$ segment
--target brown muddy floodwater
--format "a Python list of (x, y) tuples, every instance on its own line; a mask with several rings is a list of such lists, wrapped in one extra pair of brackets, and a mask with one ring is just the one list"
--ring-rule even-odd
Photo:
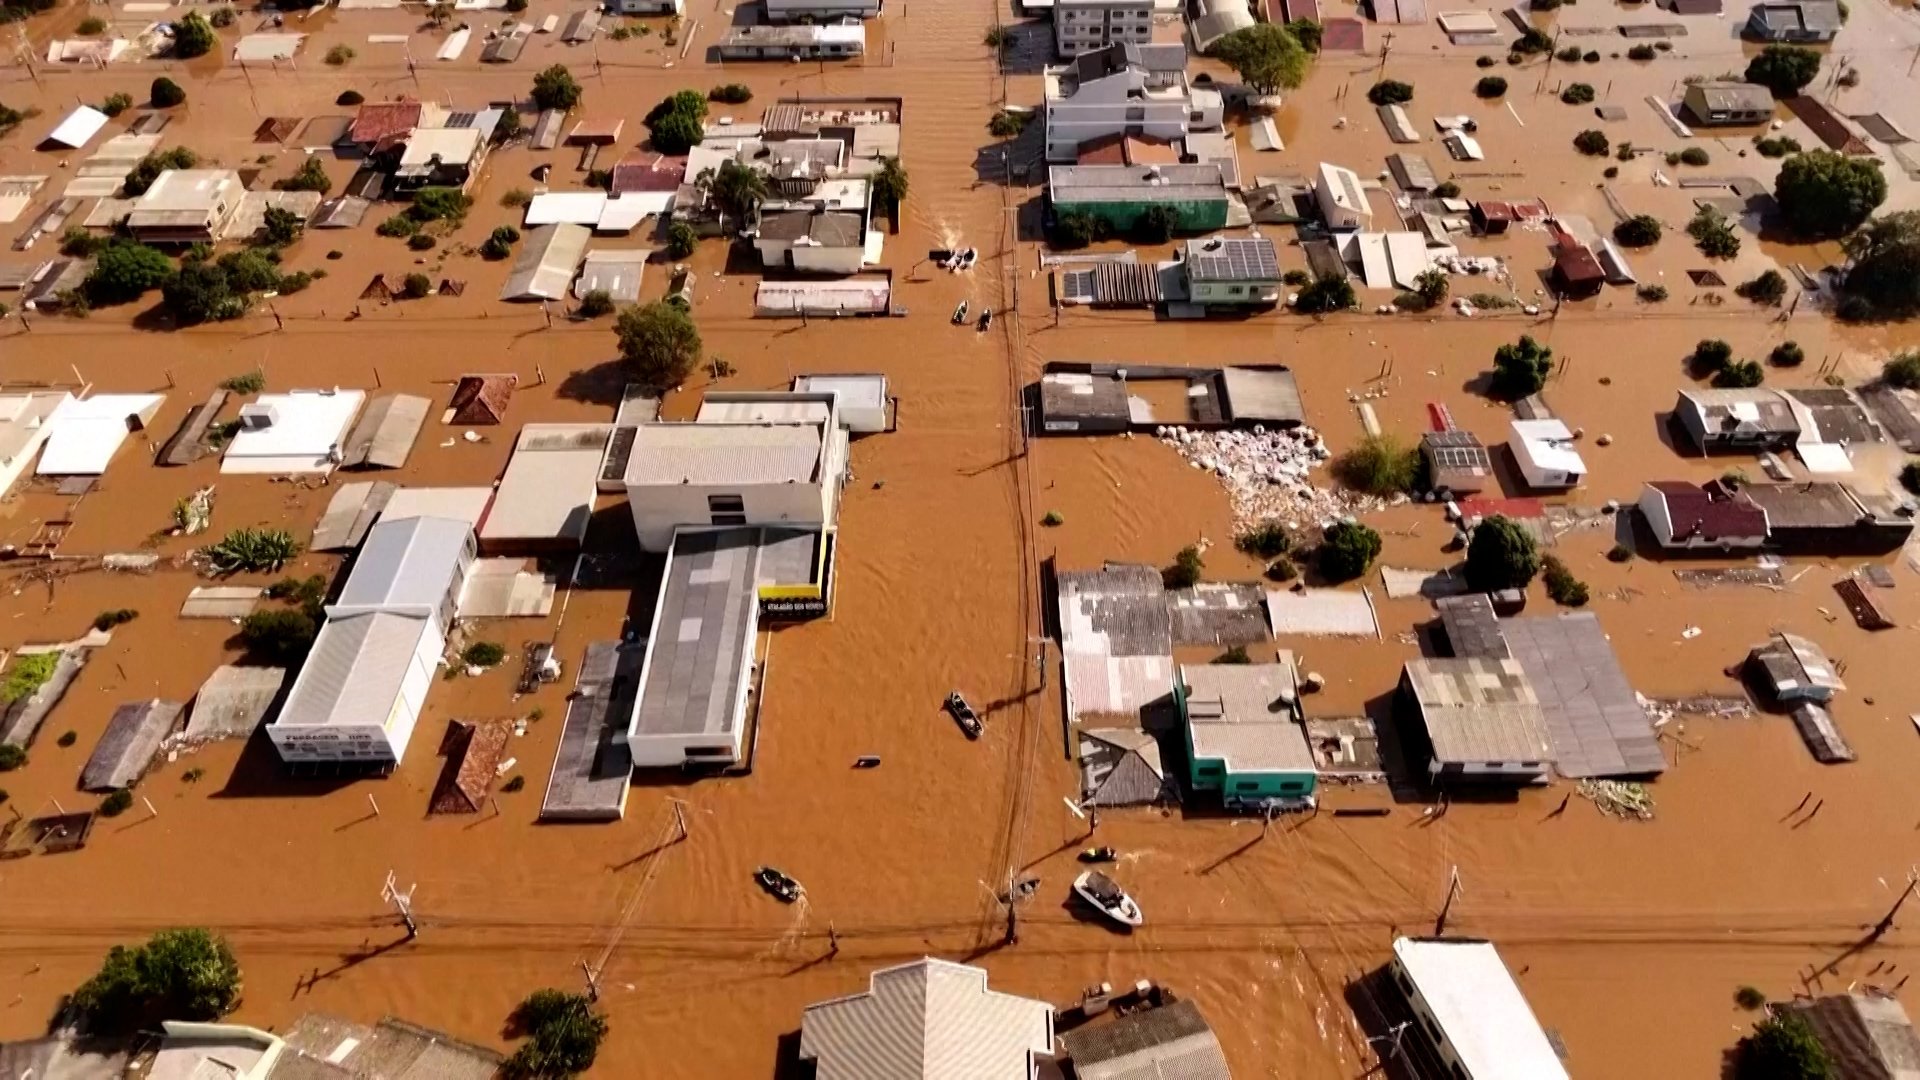
[[(695, 313), (707, 350), (738, 370), (720, 386), (775, 389), (800, 372), (885, 371), (901, 403), (899, 431), (855, 444), (832, 619), (771, 634), (757, 758), (750, 778), (637, 785), (619, 825), (545, 828), (534, 823), (572, 677), (517, 700), (507, 671), (435, 684), (406, 761), (390, 779), (335, 785), (282, 779), (263, 743), (215, 746), (158, 766), (138, 790), (158, 810), (101, 822), (85, 852), (0, 863), (0, 1037), (30, 1036), (110, 947), (173, 924), (209, 925), (230, 937), (246, 973), (241, 1022), (277, 1026), (310, 1009), (369, 1019), (389, 1013), (498, 1046), (510, 1007), (535, 987), (580, 985), (579, 963), (599, 960), (613, 1029), (596, 1076), (765, 1078), (806, 1003), (862, 989), (869, 969), (929, 954), (983, 963), (999, 989), (1065, 1004), (1090, 983), (1152, 978), (1192, 995), (1219, 1031), (1236, 1076), (1352, 1078), (1375, 1064), (1347, 997), (1352, 979), (1383, 964), (1395, 934), (1431, 931), (1453, 867), (1464, 883), (1449, 929), (1494, 939), (1579, 1076), (1709, 1077), (1750, 1019), (1731, 1004), (1742, 983), (1784, 997), (1881, 915), (1915, 858), (1920, 697), (1911, 624), (1871, 636), (1848, 621), (1830, 586), (1851, 564), (1794, 560), (1785, 590), (1682, 588), (1664, 561), (1607, 562), (1604, 528), (1558, 539), (1637, 686), (1651, 696), (1738, 692), (1724, 672), (1772, 627), (1812, 634), (1848, 666), (1836, 716), (1861, 761), (1838, 769), (1814, 765), (1784, 717), (1688, 721), (1673, 727), (1653, 822), (1618, 823), (1557, 787), (1426, 819), (1416, 804), (1385, 817), (1254, 823), (1199, 814), (1110, 813), (1099, 827), (1149, 922), (1124, 938), (1073, 918), (1064, 902), (1086, 826), (1063, 804), (1078, 782), (1065, 753), (1057, 664), (1037, 674), (1041, 559), (1072, 569), (1114, 559), (1159, 563), (1204, 537), (1210, 579), (1250, 579), (1259, 568), (1231, 550), (1231, 508), (1217, 483), (1150, 438), (1042, 441), (1022, 455), (1016, 393), (1049, 359), (1292, 365), (1314, 423), (1339, 450), (1360, 434), (1350, 397), (1372, 390), (1382, 423), (1411, 438), (1433, 400), (1492, 443), (1504, 441), (1507, 415), (1471, 392), (1495, 346), (1531, 332), (1567, 361), (1547, 395), (1585, 441), (1591, 479), (1568, 503), (1632, 502), (1644, 478), (1709, 479), (1725, 466), (1677, 455), (1660, 429), (1695, 341), (1720, 336), (1747, 357), (1797, 339), (1811, 360), (1770, 383), (1815, 384), (1817, 356), (1859, 376), (1908, 330), (1837, 334), (1811, 310), (1784, 322), (1686, 284), (1700, 258), (1678, 237), (1635, 259), (1674, 299), (1649, 307), (1616, 290), (1547, 319), (1370, 316), (1169, 324), (1132, 311), (1050, 313), (1035, 240), (1012, 231), (1038, 189), (1006, 188), (975, 170), (1004, 89), (982, 40), (991, 5), (914, 2), (886, 16), (887, 55), (850, 67), (708, 65), (701, 59), (733, 12), (694, 4), (688, 57), (650, 37), (584, 52), (538, 37), (518, 66), (482, 69), (474, 57), (413, 72), (384, 45), (337, 71), (317, 62), (329, 44), (418, 27), (409, 12), (349, 12), (315, 24), (297, 70), (181, 72), (192, 102), (166, 134), (212, 159), (290, 174), (301, 155), (249, 141), (262, 115), (327, 116), (342, 89), (473, 103), (522, 95), (532, 70), (566, 61), (583, 75), (586, 114), (618, 113), (636, 139), (645, 110), (672, 90), (742, 80), (765, 102), (794, 95), (901, 95), (912, 196), (887, 255), (907, 319), (799, 325), (751, 318), (752, 273), (727, 270), (719, 244), (702, 245)], [(506, 462), (513, 424), (608, 417), (619, 380), (609, 323), (576, 323), (494, 301), (508, 268), (460, 252), (514, 215), (498, 202), (544, 161), (569, 185), (577, 154), (512, 148), (490, 160), (468, 222), (422, 257), (366, 228), (303, 238), (286, 261), (330, 276), (265, 315), (179, 333), (135, 329), (131, 310), (0, 323), (4, 378), (169, 392), (156, 439), (222, 378), (263, 366), (271, 389), (340, 385), (444, 395), (464, 371), (519, 373), (508, 424), (474, 445), (432, 421), (399, 481), (488, 485)], [(142, 612), (96, 654), (6, 788), (20, 813), (87, 805), (74, 777), (116, 705), (153, 696), (184, 701), (232, 648), (232, 626), (173, 618), (195, 577), (168, 567), (148, 575), (0, 576), (0, 644), (70, 639), (112, 607)], [(1443, 172), (1473, 197), (1529, 197), (1607, 222), (1600, 167), (1565, 147), (1591, 114), (1560, 105), (1537, 63), (1513, 73), (1514, 109), (1472, 98), (1472, 56), (1440, 46), (1434, 27), (1400, 27), (1387, 73), (1419, 80), (1422, 112), (1478, 114), (1490, 160)], [(136, 436), (83, 500), (24, 488), (0, 506), (0, 541), (18, 543), (47, 519), (72, 518), (63, 555), (153, 549), (173, 561), (193, 545), (159, 534), (175, 499), (215, 483), (214, 532), (264, 522), (306, 533), (331, 491), (219, 474), (215, 462), (159, 471)], [(1371, 171), (1390, 147), (1362, 96), (1377, 65), (1370, 57), (1326, 57), (1281, 114), (1289, 150), (1242, 163), (1247, 172), (1305, 172), (1324, 159)], [(425, 819), (445, 720), (542, 714), (511, 750), (528, 788), (471, 819)], [(1283, 640), (1329, 680), (1310, 711), (1329, 716), (1379, 710), (1430, 611), (1417, 601), (1381, 601), (1381, 640)], [(74, 100), (142, 90), (155, 72), (131, 68), (0, 78), (0, 99), (46, 115), (0, 145), (0, 174), (60, 174), (61, 160), (26, 143)], [(547, 620), (501, 620), (477, 631), (509, 646), (552, 638), (571, 669), (588, 642), (618, 636), (630, 604), (624, 590), (574, 590)], [(1655, 65), (1586, 65), (1623, 102), (1738, 62), (1734, 41), (1691, 39)], [(1450, 531), (1435, 509), (1408, 506), (1375, 514), (1389, 566), (1442, 567)], [(417, 270), (467, 282), (465, 295), (386, 305), (357, 299), (368, 278)], [(1617, 196), (1679, 228), (1691, 207), (1639, 162), (1624, 166)], [(1525, 231), (1468, 247), (1511, 259), (1519, 298), (1536, 301), (1543, 238)], [(1897, 930), (1825, 979), (1840, 989), (1881, 963), (1920, 964), (1917, 931)], [(1043, 882), (1007, 948), (993, 892), (1023, 870)], [(379, 896), (388, 871), (414, 892), (423, 934), (408, 944)], [(938, 709), (955, 686), (985, 707), (987, 736), (965, 743)], [(775, 864), (806, 885), (807, 903), (783, 908), (750, 884), (759, 864)], [(927, 248), (969, 245), (984, 258), (968, 276), (916, 267)], [(1661, 149), (1674, 140), (1643, 105), (1609, 134)], [(946, 325), (959, 300), (1002, 313), (991, 334)], [(1737, 283), (1783, 254), (1752, 241), (1723, 274)], [(1329, 789), (1328, 806), (1391, 805), (1384, 789)], [(1810, 791), (1825, 809), (1802, 829), (1780, 820)], [(672, 799), (686, 800), (690, 838), (667, 847)], [(1902, 606), (1920, 586), (1905, 560), (1889, 560)], [(702, 373), (667, 403), (685, 417), (709, 381)], [(1017, 76), (1010, 100), (1034, 103), (1040, 80)], [(305, 556), (292, 572), (332, 572), (335, 560)], [(602, 499), (617, 547), (623, 503)], [(1305, 262), (1281, 234), (1283, 266)]]

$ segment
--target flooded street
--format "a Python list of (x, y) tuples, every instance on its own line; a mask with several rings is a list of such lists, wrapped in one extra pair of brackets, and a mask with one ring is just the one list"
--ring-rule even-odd
[[(1689, 196), (1624, 169), (1618, 197), (1667, 221), (1671, 234), (1635, 265), (1674, 297), (1643, 306), (1625, 289), (1545, 313), (1157, 321), (1145, 311), (1050, 308), (1037, 237), (1018, 233), (1041, 189), (1003, 186), (986, 125), (1004, 93), (984, 36), (991, 6), (912, 0), (887, 12), (866, 65), (713, 65), (700, 58), (734, 12), (696, 0), (689, 57), (651, 37), (582, 51), (543, 37), (509, 68), (463, 60), (413, 72), (378, 45), (342, 71), (318, 62), (329, 42), (418, 27), (411, 12), (347, 11), (316, 18), (297, 70), (187, 72), (190, 101), (166, 135), (214, 160), (290, 175), (302, 155), (249, 141), (261, 117), (333, 115), (340, 90), (471, 103), (523, 95), (534, 70), (564, 60), (582, 77), (585, 115), (624, 117), (630, 143), (651, 104), (676, 90), (738, 80), (756, 91), (742, 118), (787, 95), (901, 97), (910, 197), (885, 256), (905, 318), (797, 323), (753, 318), (754, 274), (702, 243), (694, 315), (706, 349), (737, 373), (695, 377), (665, 403), (668, 417), (690, 417), (707, 386), (778, 390), (800, 373), (884, 372), (899, 403), (899, 430), (856, 442), (841, 516), (832, 618), (771, 632), (751, 776), (693, 782), (639, 780), (618, 825), (541, 826), (534, 821), (584, 646), (620, 636), (630, 603), (625, 590), (571, 589), (547, 619), (495, 619), (469, 635), (508, 646), (552, 639), (567, 668), (559, 682), (517, 699), (507, 668), (434, 683), (407, 758), (389, 779), (341, 784), (283, 778), (266, 740), (213, 745), (155, 767), (125, 817), (99, 820), (84, 852), (0, 862), (0, 1038), (32, 1036), (110, 947), (183, 923), (226, 933), (246, 974), (238, 1022), (272, 1027), (313, 1009), (367, 1020), (388, 1014), (501, 1048), (505, 1016), (533, 988), (582, 986), (581, 963), (596, 966), (612, 1029), (594, 1076), (767, 1077), (806, 1004), (864, 989), (870, 969), (930, 954), (984, 965), (995, 989), (1065, 1005), (1091, 984), (1153, 979), (1197, 999), (1239, 1077), (1358, 1077), (1377, 1061), (1353, 1018), (1353, 980), (1385, 963), (1395, 935), (1433, 932), (1454, 869), (1463, 883), (1445, 928), (1492, 939), (1577, 1076), (1709, 1077), (1752, 1018), (1732, 1003), (1743, 983), (1784, 999), (1885, 913), (1915, 860), (1920, 692), (1911, 664), (1920, 576), (1894, 556), (1896, 630), (1858, 629), (1831, 587), (1856, 561), (1789, 559), (1784, 588), (1683, 586), (1663, 558), (1608, 562), (1613, 520), (1558, 538), (1636, 688), (1650, 697), (1740, 694), (1727, 670), (1775, 628), (1813, 636), (1846, 670), (1834, 713), (1859, 762), (1816, 765), (1784, 715), (1675, 721), (1650, 823), (1607, 819), (1565, 783), (1431, 815), (1377, 787), (1323, 787), (1323, 807), (1391, 806), (1389, 816), (1247, 820), (1177, 809), (1103, 814), (1096, 840), (1126, 854), (1114, 873), (1146, 910), (1146, 926), (1125, 937), (1081, 920), (1066, 902), (1088, 826), (1074, 812), (1057, 647), (1042, 645), (1042, 568), (1169, 560), (1205, 539), (1208, 580), (1253, 580), (1261, 566), (1235, 551), (1226, 489), (1153, 438), (1038, 439), (1023, 453), (1021, 392), (1049, 361), (1289, 365), (1314, 425), (1338, 453), (1362, 434), (1355, 396), (1411, 444), (1435, 401), (1491, 445), (1505, 441), (1510, 414), (1476, 392), (1495, 348), (1530, 333), (1566, 362), (1544, 393), (1582, 442), (1590, 476), (1568, 505), (1632, 504), (1646, 479), (1705, 481), (1747, 461), (1677, 453), (1663, 427), (1695, 341), (1716, 336), (1753, 359), (1792, 339), (1810, 358), (1801, 369), (1769, 369), (1768, 386), (1820, 385), (1819, 359), (1858, 382), (1892, 349), (1920, 343), (1911, 326), (1841, 330), (1821, 316), (1702, 301), (1684, 271), (1704, 264), (1682, 233)], [(542, 162), (572, 186), (577, 149), (535, 153), (520, 144), (490, 158), (467, 223), (425, 256), (363, 228), (305, 235), (286, 261), (328, 277), (239, 321), (175, 332), (135, 328), (135, 308), (0, 323), (4, 379), (168, 394), (151, 431), (130, 438), (92, 493), (76, 500), (24, 480), (0, 507), (0, 544), (22, 544), (47, 520), (72, 519), (61, 555), (158, 551), (154, 573), (0, 571), (0, 645), (70, 640), (111, 608), (140, 610), (91, 660), (5, 787), (20, 814), (92, 805), (73, 781), (116, 706), (153, 697), (186, 702), (214, 667), (239, 655), (230, 623), (174, 618), (197, 578), (183, 561), (198, 540), (163, 535), (176, 500), (214, 484), (213, 536), (254, 523), (308, 535), (333, 489), (218, 474), (218, 458), (160, 470), (147, 452), (223, 379), (261, 367), (270, 390), (340, 386), (424, 394), (435, 404), (398, 483), (491, 485), (526, 421), (611, 419), (621, 383), (611, 319), (584, 323), (495, 300), (510, 265), (460, 251), (519, 214), (499, 205)], [(1474, 110), (1490, 157), (1459, 177), (1468, 197), (1527, 198), (1610, 223), (1597, 162), (1567, 148), (1592, 113), (1531, 92), (1541, 67), (1512, 71), (1515, 112), (1473, 98), (1473, 62), (1427, 25), (1399, 28), (1386, 73), (1419, 83), (1418, 116)], [(1284, 154), (1240, 153), (1249, 174), (1343, 161), (1369, 177), (1391, 147), (1364, 98), (1378, 54), (1325, 57), (1283, 110)], [(1374, 578), (1380, 639), (1281, 638), (1325, 683), (1308, 716), (1380, 714), (1432, 608), (1383, 596)], [(535, 716), (509, 749), (527, 786), (480, 815), (426, 818), (446, 720)], [(31, 146), (72, 102), (146, 86), (154, 70), (0, 73), (0, 100), (44, 112), (0, 144), (0, 174), (60, 174), (62, 158)], [(1663, 148), (1673, 141), (1640, 98), (1689, 75), (1741, 64), (1733, 39), (1688, 41), (1656, 65), (1590, 64), (1632, 115), (1608, 134)], [(1375, 514), (1384, 566), (1438, 568), (1456, 562), (1439, 509), (1409, 504)], [(437, 419), (455, 378), (472, 371), (520, 376), (505, 423), (472, 444)], [(1901, 928), (1823, 977), (1840, 991), (1881, 962), (1920, 966), (1920, 927)], [(359, 296), (375, 273), (395, 281), (418, 261), (466, 292), (386, 305)], [(1518, 231), (1462, 247), (1509, 256), (1524, 302), (1548, 261), (1543, 233)], [(1747, 240), (1729, 284), (1788, 257), (1815, 269), (1837, 253)], [(1041, 879), (1009, 946), (997, 894), (1018, 873)], [(413, 893), (422, 933), (409, 943), (379, 891), (389, 872)], [(752, 885), (759, 865), (774, 865), (805, 885), (806, 902), (783, 907)], [(956, 687), (982, 710), (987, 734), (968, 743), (939, 706)], [(631, 542), (624, 499), (601, 497), (609, 550)], [(1725, 166), (1770, 180), (1774, 168), (1728, 136)], [(949, 275), (920, 256), (976, 245), (979, 267)], [(961, 300), (999, 313), (990, 333), (947, 324)], [(288, 573), (334, 573), (339, 560), (307, 553)], [(1038, 78), (1011, 77), (1007, 101), (1034, 104)], [(1785, 820), (1807, 794), (1825, 806), (1802, 827)], [(648, 266), (642, 299), (664, 294), (667, 266)], [(683, 802), (689, 836), (674, 843), (674, 799)], [(1281, 265), (1305, 266), (1287, 229)], [(1555, 610), (1536, 585), (1528, 614)]]

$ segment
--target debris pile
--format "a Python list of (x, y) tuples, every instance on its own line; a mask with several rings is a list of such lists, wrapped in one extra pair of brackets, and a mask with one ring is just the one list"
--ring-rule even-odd
[(1600, 811), (1608, 816), (1646, 821), (1654, 817), (1654, 803), (1649, 789), (1642, 783), (1605, 780), (1581, 780), (1578, 787), (1579, 794), (1593, 802)]
[(1250, 430), (1197, 431), (1179, 426), (1161, 426), (1154, 431), (1160, 441), (1179, 452), (1194, 468), (1212, 472), (1226, 486), (1231, 499), (1236, 530), (1275, 518), (1292, 527), (1323, 526), (1345, 516), (1379, 508), (1383, 503), (1374, 497), (1315, 487), (1309, 478), (1312, 471), (1325, 465), (1332, 455), (1317, 430), (1306, 426), (1287, 431), (1269, 431), (1259, 425)]

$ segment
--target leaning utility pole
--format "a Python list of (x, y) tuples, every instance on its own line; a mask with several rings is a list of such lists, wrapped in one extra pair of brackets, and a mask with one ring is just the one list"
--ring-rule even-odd
[(1874, 926), (1867, 937), (1870, 942), (1877, 941), (1893, 928), (1897, 915), (1907, 900), (1912, 897), (1920, 883), (1920, 870), (1911, 870), (1906, 885), (1901, 891), (1888, 911)]
[(392, 904), (407, 930), (407, 935), (410, 940), (418, 936), (418, 926), (413, 913), (412, 898), (416, 886), (411, 886), (403, 893), (396, 888), (394, 872), (390, 870), (382, 887), (381, 895), (382, 901)]
[(1435, 936), (1443, 936), (1450, 911), (1451, 905), (1462, 890), (1462, 884), (1457, 865), (1450, 867), (1448, 890), (1441, 910), (1437, 918), (1434, 931)]

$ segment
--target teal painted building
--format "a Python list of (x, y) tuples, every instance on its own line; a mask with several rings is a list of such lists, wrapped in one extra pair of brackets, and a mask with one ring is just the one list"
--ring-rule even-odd
[(1108, 223), (1117, 234), (1131, 232), (1147, 209), (1161, 206), (1173, 211), (1176, 220), (1175, 231), (1185, 233), (1212, 232), (1226, 227), (1229, 194), (1218, 165), (1078, 165), (1052, 167), (1049, 171), (1049, 197), (1055, 213), (1083, 212)]
[(1317, 770), (1299, 710), (1295, 674), (1290, 655), (1284, 653), (1277, 663), (1184, 665), (1178, 669), (1174, 691), (1181, 714), (1188, 759), (1188, 781), (1194, 792), (1217, 792), (1228, 809), (1258, 810), (1306, 808), (1317, 788)]

